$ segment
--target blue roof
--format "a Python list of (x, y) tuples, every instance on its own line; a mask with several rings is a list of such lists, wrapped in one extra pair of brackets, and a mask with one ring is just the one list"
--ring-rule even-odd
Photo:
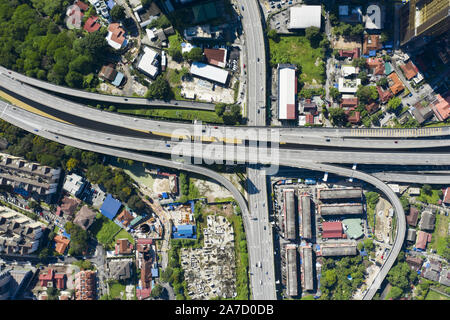
[(162, 198), (164, 199), (168, 199), (168, 194), (165, 192), (162, 193)]
[(371, 57), (376, 56), (376, 50), (370, 50), (369, 53), (370, 58)]
[(107, 196), (100, 209), (101, 213), (106, 217), (112, 221), (114, 217), (118, 212), (122, 204), (118, 199), (113, 198), (111, 194), (107, 194)]
[(114, 7), (115, 3), (113, 0), (108, 0), (106, 4), (107, 4), (108, 8), (111, 9)]
[(173, 238), (191, 238), (195, 239), (196, 237), (196, 229), (195, 225), (180, 225), (176, 227), (174, 225), (173, 230)]
[(152, 268), (151, 271), (152, 277), (158, 277), (158, 269), (156, 268)]
[(63, 233), (63, 236), (69, 239), (70, 240), (71, 236), (70, 238), (70, 234), (68, 234), (65, 230)]
[(116, 87), (120, 86), (121, 83), (124, 77), (124, 74), (120, 72), (117, 72), (116, 78), (115, 79), (112, 83), (112, 85), (116, 86)]

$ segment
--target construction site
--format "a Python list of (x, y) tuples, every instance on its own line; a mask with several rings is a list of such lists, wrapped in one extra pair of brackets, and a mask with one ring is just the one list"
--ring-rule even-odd
[(191, 299), (198, 300), (205, 300), (217, 297), (226, 298), (232, 298), (236, 296), (236, 279), (234, 241), (234, 233), (232, 224), (223, 216), (213, 215), (207, 215), (207, 227), (203, 229), (204, 239), (204, 246), (201, 248), (182, 248), (180, 253), (181, 265), (183, 269), (187, 288), (187, 293)]

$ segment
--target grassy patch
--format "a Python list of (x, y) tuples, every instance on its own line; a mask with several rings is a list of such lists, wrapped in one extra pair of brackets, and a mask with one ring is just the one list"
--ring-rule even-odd
[(442, 214), (437, 214), (436, 216), (436, 220), (435, 229), (432, 235), (431, 248), (435, 249), (439, 255), (442, 255), (447, 245), (446, 239), (447, 235), (448, 228), (449, 222), (449, 217)]
[[(323, 64), (324, 55), (321, 48), (312, 48), (309, 41), (303, 36), (282, 36), (278, 43), (269, 38), (270, 56), (270, 62), (272, 66), (276, 66), (279, 63), (291, 63), (301, 67), (301, 71), (300, 78), (303, 82), (312, 84), (314, 79), (320, 84), (324, 83), (325, 69), (324, 62)], [(318, 58), (321, 60), (318, 66), (315, 65)]]
[(449, 298), (437, 292), (430, 289), (428, 292), (427, 296), (426, 296), (425, 300), (450, 300)]
[(119, 239), (127, 238), (130, 242), (134, 244), (135, 242), (134, 238), (124, 229), (122, 229), (114, 238), (114, 242), (115, 242)]
[(123, 298), (126, 298), (125, 285), (124, 285), (117, 281), (110, 281), (109, 284), (109, 295), (111, 299), (117, 298), (121, 298), (121, 297), (120, 293), (123, 292)]
[(154, 118), (159, 118), (163, 119), (191, 121), (196, 119), (204, 122), (213, 123), (223, 123), (223, 121), (214, 111), (196, 110), (177, 109), (169, 108), (133, 108), (132, 106), (129, 108), (120, 108), (116, 110), (120, 113), (130, 114), (142, 116), (146, 116)]
[(167, 69), (165, 76), (169, 83), (172, 91), (176, 100), (188, 100), (190, 99), (186, 99), (181, 96), (181, 85), (182, 77), (190, 72), (187, 68), (183, 67), (182, 70), (172, 69)]
[(92, 226), (91, 226), (90, 230), (101, 244), (105, 245), (107, 249), (111, 249), (113, 246), (114, 234), (120, 230), (121, 228), (115, 223), (102, 215), (98, 214), (96, 220)]
[(425, 194), (421, 189), (420, 195), (416, 199), (421, 202), (438, 205), (438, 203), (440, 199), (439, 190), (432, 190), (432, 194), (430, 195)]

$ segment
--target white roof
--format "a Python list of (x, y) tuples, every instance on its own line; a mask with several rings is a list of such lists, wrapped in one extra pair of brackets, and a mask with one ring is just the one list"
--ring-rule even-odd
[(292, 67), (281, 67), (279, 70), (279, 74), (278, 111), (278, 118), (283, 120), (292, 119), (292, 117), (288, 117), (288, 105), (294, 105), (289, 108), (294, 108), (295, 113), (295, 93), (296, 82), (295, 69)]
[(371, 4), (367, 9), (366, 13), (366, 17), (365, 28), (368, 29), (381, 29), (381, 11), (379, 6), (374, 4)]
[(191, 66), (190, 73), (194, 75), (208, 79), (217, 82), (224, 84), (226, 83), (229, 74), (228, 71), (224, 70), (220, 68), (203, 63), (199, 62), (193, 62)]
[(359, 85), (361, 84), (361, 79), (358, 78), (354, 80), (339, 78), (338, 83), (338, 89), (340, 93), (356, 93), (357, 90)]
[(147, 28), (146, 31), (147, 35), (150, 41), (151, 40), (152, 40), (156, 38), (156, 37), (153, 31), (152, 30)]
[(64, 182), (63, 189), (73, 195), (77, 195), (76, 194), (84, 184), (83, 179), (81, 176), (74, 174), (70, 174), (72, 175), (67, 175)]
[(348, 65), (346, 65), (342, 67), (341, 72), (342, 70), (342, 74), (344, 77), (354, 74), (356, 74), (356, 68), (352, 66)]
[(290, 22), (289, 29), (304, 29), (312, 26), (320, 28), (321, 24), (321, 6), (315, 5), (317, 6), (310, 6), (290, 7)]
[(144, 47), (144, 54), (141, 58), (138, 64), (137, 68), (153, 77), (158, 73), (158, 67), (154, 65), (153, 64), (158, 55), (158, 53), (154, 50), (148, 47)]

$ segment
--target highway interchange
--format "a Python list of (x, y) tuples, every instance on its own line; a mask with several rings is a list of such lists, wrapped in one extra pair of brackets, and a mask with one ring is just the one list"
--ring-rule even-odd
[[(177, 162), (137, 152), (148, 151), (171, 154), (175, 147), (183, 147), (190, 152), (185, 156), (204, 158), (204, 154), (196, 154), (190, 138), (179, 142), (171, 141), (171, 134), (181, 126), (175, 123), (130, 117), (86, 107), (38, 89), (43, 89), (66, 95), (112, 103), (169, 106), (213, 110), (212, 104), (152, 101), (136, 98), (117, 97), (87, 93), (54, 85), (20, 75), (0, 67), (0, 87), (22, 99), (44, 105), (51, 109), (116, 128), (109, 132), (84, 127), (84, 123), (72, 123), (53, 120), (2, 102), (0, 108), (0, 118), (28, 131), (51, 140), (83, 149), (197, 173), (212, 178), (230, 190), (241, 208), (248, 244), (252, 298), (260, 300), (272, 300), (277, 298), (273, 257), (273, 234), (268, 219), (267, 177), (259, 165), (273, 163), (274, 159), (260, 151), (260, 159), (248, 162), (248, 205), (242, 194), (222, 175), (198, 165)], [(371, 174), (330, 164), (363, 163), (367, 164), (448, 165), (450, 161), (447, 148), (450, 144), (450, 127), (442, 128), (379, 130), (330, 129), (276, 128), (280, 145), (278, 161), (280, 165), (332, 173), (343, 176), (353, 177), (371, 184), (385, 194), (392, 204), (398, 217), (396, 238), (393, 247), (375, 280), (365, 293), (364, 300), (372, 299), (394, 262), (402, 247), (406, 231), (405, 216), (400, 201), (393, 191), (382, 181), (450, 183), (450, 175), (433, 176), (410, 173), (379, 173)], [(243, 0), (240, 10), (246, 39), (248, 89), (246, 106), (250, 127), (266, 127), (266, 62), (262, 21), (258, 2), (253, 0)], [(205, 130), (196, 134), (194, 125), (184, 124), (182, 134), (191, 138), (197, 136), (220, 136), (227, 132), (233, 132), (236, 128), (221, 126), (207, 126)], [(248, 158), (258, 152), (261, 148), (238, 144), (233, 147)], [(213, 155), (208, 159), (236, 161), (236, 154)], [(134, 136), (118, 129), (139, 131), (143, 136)], [(214, 139), (210, 145), (220, 144), (220, 140)], [(420, 154), (410, 149), (424, 149)], [(432, 146), (440, 149), (427, 152)]]

